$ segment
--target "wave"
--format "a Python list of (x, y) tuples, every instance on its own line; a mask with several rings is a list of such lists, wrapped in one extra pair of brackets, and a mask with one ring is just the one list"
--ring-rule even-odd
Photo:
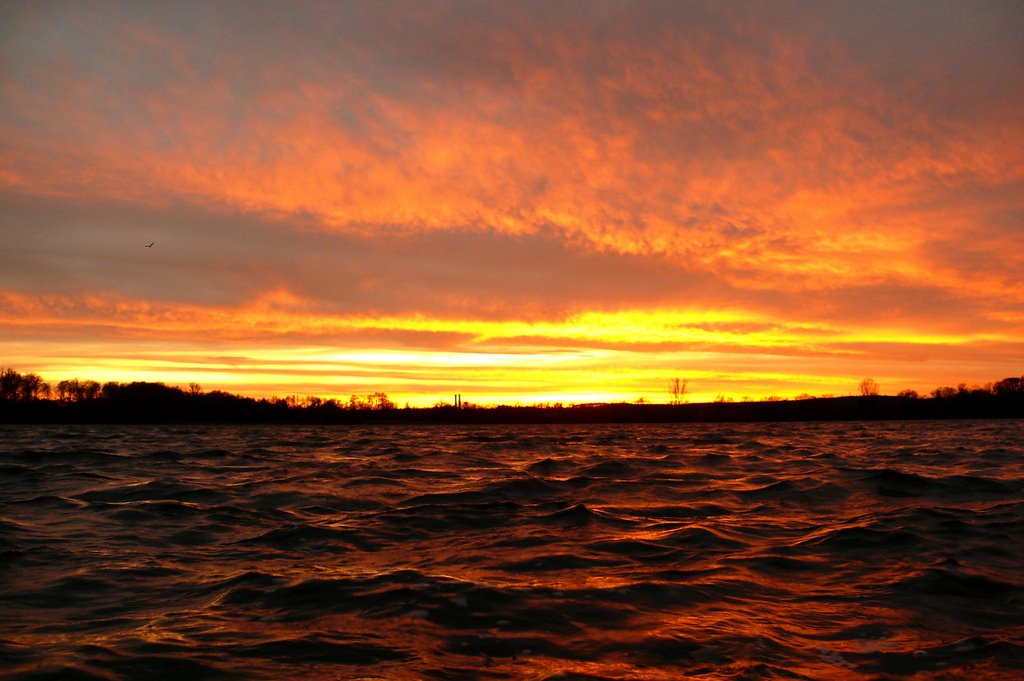
[(793, 678), (1012, 678), (1024, 676), (1024, 422), (986, 422), (682, 426), (508, 426), (395, 428), (213, 427), (5, 428), (0, 444), (0, 600), (5, 637), (0, 641), (0, 676), (17, 679), (252, 678), (538, 679)]

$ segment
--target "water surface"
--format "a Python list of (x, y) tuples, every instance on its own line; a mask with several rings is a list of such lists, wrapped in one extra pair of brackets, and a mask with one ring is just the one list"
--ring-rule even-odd
[(0, 673), (15, 679), (287, 678), (432, 679), (1004, 679), (1024, 676), (1024, 427), (1021, 421), (903, 423), (416, 427), (0, 427)]

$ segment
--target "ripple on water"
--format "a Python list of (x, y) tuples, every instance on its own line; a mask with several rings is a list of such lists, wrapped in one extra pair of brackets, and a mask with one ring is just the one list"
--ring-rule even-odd
[(16, 679), (254, 678), (533, 679), (944, 678), (1000, 679), (1024, 676), (1024, 422), (1003, 422), (460, 427), (454, 428), (166, 427), (3, 427), (0, 452), (0, 676)]

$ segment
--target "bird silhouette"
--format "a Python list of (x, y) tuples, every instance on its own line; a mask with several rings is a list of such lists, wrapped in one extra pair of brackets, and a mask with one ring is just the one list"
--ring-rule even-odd
[(145, 245), (146, 248), (150, 248), (154, 246), (155, 242), (151, 242), (151, 243)]

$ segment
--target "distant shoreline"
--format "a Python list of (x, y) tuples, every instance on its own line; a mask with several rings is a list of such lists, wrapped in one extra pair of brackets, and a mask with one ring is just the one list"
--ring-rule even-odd
[(327, 424), (350, 425), (379, 424), (410, 425), (449, 424), (559, 424), (785, 422), (980, 419), (1024, 418), (1024, 399), (971, 396), (943, 398), (918, 398), (887, 396), (858, 396), (817, 398), (789, 401), (696, 403), (688, 404), (636, 404), (624, 403), (565, 406), (515, 406), (467, 407), (441, 406), (422, 408), (345, 409), (334, 405), (302, 406), (217, 394), (186, 396), (176, 400), (120, 400), (99, 398), (83, 402), (65, 403), (47, 399), (28, 402), (0, 402), (0, 424)]
[(79, 424), (132, 423), (327, 424), (546, 424), (767, 422), (1024, 418), (1024, 377), (1006, 378), (983, 387), (937, 388), (928, 398), (909, 390), (895, 396), (877, 395), (877, 385), (870, 378), (861, 383), (861, 396), (819, 397), (733, 402), (681, 403), (682, 390), (676, 394), (677, 402), (670, 404), (633, 403), (559, 404), (524, 406), (481, 406), (463, 402), (458, 394), (454, 404), (439, 403), (432, 407), (399, 407), (382, 391), (364, 397), (354, 395), (346, 402), (318, 397), (254, 399), (216, 390), (205, 392), (194, 382), (186, 389), (155, 382), (107, 383), (75, 379), (50, 386), (37, 375), (6, 369), (0, 372), (0, 423)]

